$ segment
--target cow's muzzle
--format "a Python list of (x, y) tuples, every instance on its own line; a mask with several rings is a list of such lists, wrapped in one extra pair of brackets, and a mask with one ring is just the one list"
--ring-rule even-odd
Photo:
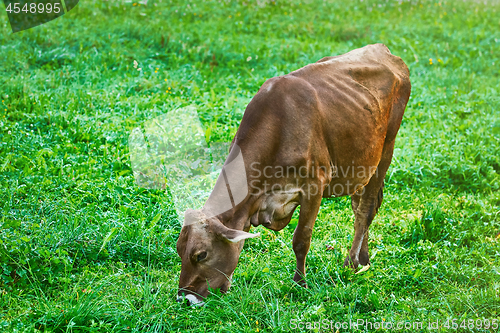
[(184, 302), (189, 306), (192, 305), (196, 306), (200, 306), (204, 305), (204, 302), (200, 297), (190, 293), (186, 293), (185, 291), (179, 291), (177, 298), (177, 302), (181, 303)]

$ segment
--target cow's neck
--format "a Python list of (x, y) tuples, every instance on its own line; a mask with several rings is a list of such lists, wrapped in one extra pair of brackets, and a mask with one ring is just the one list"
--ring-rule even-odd
[(216, 216), (225, 226), (232, 229), (248, 231), (252, 225), (255, 227), (262, 225), (267, 228), (277, 231), (281, 230), (289, 223), (293, 213), (299, 202), (299, 197), (301, 190), (297, 188), (290, 187), (290, 189), (286, 191), (264, 192), (249, 194), (243, 202), (231, 209), (223, 213)]
[(255, 210), (255, 204), (261, 197), (250, 193), (250, 184), (248, 184), (248, 174), (249, 166), (245, 164), (244, 160), (251, 161), (255, 161), (258, 157), (253, 153), (251, 149), (246, 148), (244, 143), (243, 151), (247, 152), (244, 155), (238, 145), (232, 145), (229, 155), (225, 161), (223, 170), (220, 173), (215, 186), (204, 207), (205, 215), (215, 216), (226, 226), (233, 229), (248, 231), (250, 228), (249, 218), (251, 213)]
[[(235, 151), (232, 150), (226, 162), (225, 167), (232, 161), (232, 166), (228, 168), (225, 175), (221, 172), (214, 188), (204, 208), (211, 216), (215, 215), (224, 225), (232, 229), (248, 231), (252, 226), (262, 225), (267, 228), (278, 231), (282, 229), (288, 224), (295, 209), (299, 203), (299, 195), (302, 191), (302, 184), (294, 182), (293, 178), (284, 180), (264, 177), (262, 172), (258, 178), (251, 174), (252, 167), (248, 165), (238, 171), (246, 172), (246, 188), (238, 183), (237, 179), (245, 179), (231, 173), (237, 159)], [(262, 156), (272, 156), (272, 153), (257, 155), (254, 151), (261, 152), (266, 148), (250, 149), (242, 143), (242, 149), (246, 162), (253, 161), (262, 166), (273, 165), (273, 161), (262, 159)], [(237, 190), (249, 192), (241, 202), (235, 202), (235, 183)], [(233, 207), (219, 214), (222, 207), (228, 207), (229, 191), (233, 197), (231, 203)], [(274, 191), (274, 185), (277, 181), (278, 189)], [(228, 178), (230, 187), (226, 184)], [(267, 188), (262, 185), (267, 183)], [(214, 211), (218, 214), (210, 214)], [(231, 191), (227, 189), (232, 186)], [(254, 181), (258, 182), (252, 185)]]
[[(227, 227), (232, 229), (248, 231), (250, 227), (250, 223), (249, 220), (252, 207), (255, 202), (257, 198), (249, 195), (246, 200), (229, 210), (225, 212), (215, 216), (220, 221)], [(204, 208), (206, 214), (210, 214), (217, 207), (211, 207), (209, 200)]]

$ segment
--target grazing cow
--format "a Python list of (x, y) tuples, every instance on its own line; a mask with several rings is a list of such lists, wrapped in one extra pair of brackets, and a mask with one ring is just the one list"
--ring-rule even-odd
[[(369, 265), (368, 229), (382, 202), (384, 179), (392, 158), (395, 140), (411, 90), (409, 71), (402, 59), (391, 54), (384, 44), (367, 45), (343, 55), (324, 58), (289, 74), (267, 80), (247, 106), (224, 167), (213, 191), (202, 210), (186, 210), (184, 224), (177, 243), (177, 251), (182, 261), (178, 299), (186, 297), (189, 303), (199, 303), (209, 294), (208, 287), (227, 291), (245, 239), (259, 236), (248, 232), (251, 226), (261, 225), (273, 230), (281, 230), (289, 223), (296, 207), (301, 205), (298, 223), (293, 236), (293, 249), (297, 259), (294, 280), (305, 287), (305, 263), (317, 214), (323, 197), (350, 195), (355, 218), (353, 243), (344, 264), (355, 269), (360, 265)], [(242, 168), (228, 168), (232, 163)], [(229, 196), (230, 204), (224, 202)]]

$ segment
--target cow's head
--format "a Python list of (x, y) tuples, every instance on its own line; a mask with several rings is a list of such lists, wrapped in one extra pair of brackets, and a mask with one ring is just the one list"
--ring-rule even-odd
[(178, 301), (182, 301), (185, 297), (190, 304), (200, 303), (209, 294), (208, 287), (226, 292), (230, 286), (232, 275), (236, 267), (243, 244), (245, 239), (259, 236), (259, 234), (253, 234), (225, 227), (216, 217), (207, 218), (201, 211), (187, 210), (185, 214), (185, 220), (177, 244), (177, 251), (182, 260), (182, 265), (179, 283)]

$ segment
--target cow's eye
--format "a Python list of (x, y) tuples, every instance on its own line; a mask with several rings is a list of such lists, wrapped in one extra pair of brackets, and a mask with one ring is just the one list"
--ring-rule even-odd
[(207, 253), (208, 252), (204, 251), (200, 253), (196, 256), (197, 263), (198, 262), (199, 262), (203, 260), (207, 257)]

